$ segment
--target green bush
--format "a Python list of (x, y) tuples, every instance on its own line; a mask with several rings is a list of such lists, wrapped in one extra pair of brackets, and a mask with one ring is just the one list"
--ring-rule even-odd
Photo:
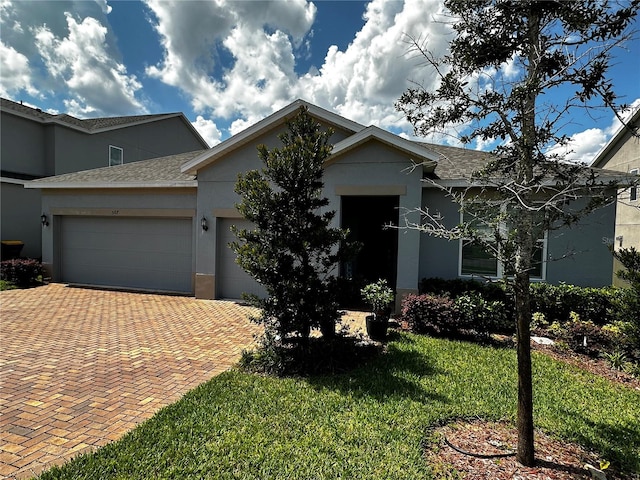
[(572, 320), (562, 325), (555, 323), (555, 333), (556, 337), (565, 343), (569, 349), (575, 352), (588, 355), (594, 357), (600, 356), (607, 352), (612, 352), (616, 343), (616, 334), (610, 330), (602, 327), (589, 320), (582, 320), (575, 312), (571, 312)]
[(456, 312), (454, 301), (445, 296), (440, 296), (425, 294), (420, 295), (410, 294), (403, 299), (401, 309), (401, 321), (406, 321), (413, 332), (419, 333), (451, 333), (457, 331), (460, 327), (460, 315)]
[(613, 322), (615, 313), (614, 303), (619, 294), (619, 290), (612, 287), (599, 288), (581, 287), (566, 284), (554, 285), (543, 283), (535, 283), (530, 286), (531, 298), (531, 312), (541, 312), (549, 322), (565, 322), (569, 320), (570, 312), (576, 312), (581, 319), (591, 321), (600, 326)]
[(41, 277), (43, 272), (41, 263), (33, 259), (13, 259), (0, 262), (0, 277), (1, 279), (14, 284), (20, 287), (27, 287), (39, 284), (39, 277)]
[(462, 294), (473, 293), (479, 293), (485, 300), (494, 301), (500, 301), (506, 304), (510, 303), (509, 292), (505, 288), (503, 283), (483, 282), (471, 279), (453, 279), (447, 280), (436, 277), (431, 278), (425, 278), (420, 281), (420, 293), (425, 293), (442, 296), (447, 296), (451, 298), (456, 298)]
[(458, 296), (454, 301), (456, 310), (460, 316), (460, 328), (476, 331), (479, 335), (489, 335), (493, 333), (513, 333), (515, 325), (513, 321), (507, 316), (505, 304), (498, 300), (490, 301), (486, 300), (478, 293), (469, 293)]

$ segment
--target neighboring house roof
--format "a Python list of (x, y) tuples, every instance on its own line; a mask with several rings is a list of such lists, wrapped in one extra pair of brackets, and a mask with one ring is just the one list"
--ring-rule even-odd
[(0, 102), (0, 111), (6, 112), (44, 124), (55, 124), (83, 132), (89, 134), (94, 134), (126, 127), (159, 121), (176, 117), (180, 118), (202, 145), (206, 148), (210, 147), (207, 143), (181, 112), (172, 113), (111, 117), (105, 117), (85, 119), (80, 119), (67, 114), (61, 114), (55, 115), (44, 112), (38, 108), (33, 108), (1, 97)]
[(591, 164), (592, 167), (600, 167), (606, 162), (609, 153), (618, 143), (624, 135), (626, 133), (631, 129), (637, 134), (638, 132), (638, 125), (640, 121), (640, 105), (627, 121), (627, 123), (620, 126), (606, 145), (596, 154), (592, 163)]
[(202, 154), (203, 150), (189, 152), (114, 166), (82, 171), (34, 180), (25, 184), (26, 188), (60, 189), (75, 188), (85, 189), (90, 188), (139, 188), (196, 187), (197, 183), (195, 175), (181, 172), (180, 167), (185, 163)]

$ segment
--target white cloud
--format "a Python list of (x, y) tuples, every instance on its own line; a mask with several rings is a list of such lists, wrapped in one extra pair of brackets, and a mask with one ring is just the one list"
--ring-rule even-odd
[[(613, 115), (611, 122), (606, 128), (591, 128), (571, 135), (566, 144), (562, 146), (556, 145), (551, 147), (547, 152), (549, 154), (555, 154), (566, 160), (571, 162), (588, 164), (592, 163), (597, 153), (602, 149), (618, 130), (621, 126), (621, 123), (617, 116)], [(625, 112), (621, 112), (622, 118), (629, 117), (635, 109), (640, 108), (640, 97), (631, 103), (629, 110)]]
[(11, 47), (6, 45), (0, 40), (0, 95), (4, 97), (9, 97), (22, 91), (26, 91), (29, 95), (36, 96), (38, 93), (31, 83), (31, 71), (28, 58)]
[[(154, 25), (164, 48), (163, 62), (147, 68), (147, 75), (184, 90), (196, 111), (210, 110), (216, 116), (228, 118), (237, 117), (258, 119), (272, 112), (275, 105), (287, 103), (292, 99), (289, 92), (295, 79), (294, 68), (295, 64), (294, 47), (301, 45), (315, 18), (315, 6), (302, 0), (291, 2), (272, 1), (248, 2), (225, 1), (188, 3), (147, 0), (148, 4), (158, 22)], [(232, 66), (223, 66), (222, 57), (233, 58)]]
[[(297, 48), (313, 36), (312, 27), (316, 11), (315, 6), (302, 0), (291, 3), (279, 2), (231, 2), (223, 1), (190, 3), (187, 9), (184, 3), (148, 0), (147, 4), (155, 16), (155, 26), (164, 49), (164, 61), (147, 69), (147, 74), (180, 89), (188, 95), (196, 111), (209, 111), (213, 116), (236, 120), (230, 126), (230, 133), (236, 133), (297, 98), (302, 98), (364, 124), (375, 124), (384, 128), (397, 127), (409, 131), (410, 127), (401, 114), (395, 111), (394, 103), (409, 84), (407, 79), (415, 75), (418, 60), (408, 55), (407, 35), (418, 36), (428, 40), (428, 47), (438, 56), (446, 50), (448, 26), (431, 20), (443, 10), (440, 0), (409, 0), (402, 2), (375, 0), (368, 5), (364, 16), (366, 23), (343, 52), (334, 46), (328, 50), (323, 63), (303, 76), (295, 72)], [(234, 59), (226, 69), (221, 69), (221, 57)], [(434, 78), (421, 79), (430, 84)]]
[(212, 120), (208, 120), (199, 115), (198, 115), (195, 122), (190, 122), (193, 126), (209, 145), (211, 147), (216, 145), (220, 143), (222, 138), (222, 132), (218, 129), (216, 125)]
[(107, 29), (96, 19), (86, 16), (80, 23), (69, 13), (65, 13), (69, 36), (62, 38), (57, 36), (45, 25), (33, 29), (36, 45), (50, 76), (54, 79), (62, 82), (68, 89), (71, 96), (66, 102), (76, 114), (93, 112), (110, 115), (121, 115), (144, 111), (144, 106), (136, 98), (136, 93), (143, 87), (134, 75), (128, 75), (125, 65), (115, 61), (109, 54), (106, 42)]
[(112, 10), (112, 7), (108, 5), (107, 0), (95, 0), (98, 5), (99, 5), (101, 9), (104, 14), (110, 14)]

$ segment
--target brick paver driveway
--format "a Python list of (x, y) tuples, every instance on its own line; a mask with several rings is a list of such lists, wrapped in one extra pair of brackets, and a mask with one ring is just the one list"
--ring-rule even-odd
[(247, 321), (249, 309), (230, 302), (197, 300), (190, 298), (72, 288), (57, 283), (33, 289), (0, 292), (0, 478), (23, 478), (114, 440), (164, 406), (176, 401), (189, 390), (233, 365), (243, 349), (251, 344), (258, 327)]

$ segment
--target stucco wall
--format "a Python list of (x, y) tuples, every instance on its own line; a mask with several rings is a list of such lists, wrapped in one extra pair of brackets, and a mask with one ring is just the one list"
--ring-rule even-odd
[(169, 119), (107, 131), (90, 135), (68, 128), (55, 125), (55, 140), (54, 144), (56, 163), (55, 171), (56, 175), (78, 171), (109, 166), (109, 145), (122, 148), (124, 163), (131, 163), (137, 161), (201, 149), (203, 148), (184, 123), (179, 118), (175, 117)]
[[(53, 274), (54, 280), (58, 259), (56, 248), (58, 244), (59, 226), (58, 221), (61, 211), (69, 215), (110, 216), (119, 216), (142, 215), (147, 211), (149, 216), (162, 215), (164, 211), (171, 210), (175, 211), (181, 209), (195, 212), (196, 206), (196, 189), (157, 189), (137, 190), (109, 189), (99, 190), (77, 190), (64, 191), (46, 190), (42, 192), (42, 210), (49, 218), (50, 225), (42, 229), (42, 262)], [(199, 217), (193, 216), (193, 226), (195, 234), (193, 238), (193, 252), (198, 236), (206, 234), (200, 227)], [(193, 268), (195, 272), (195, 255), (193, 261)]]
[[(421, 169), (408, 173), (404, 171), (411, 163), (407, 156), (376, 141), (371, 141), (346, 153), (329, 162), (324, 175), (324, 194), (330, 201), (328, 208), (337, 212), (333, 226), (340, 226), (340, 191), (349, 195), (399, 195), (401, 209), (412, 208), (419, 203), (421, 192), (420, 181)], [(248, 145), (233, 152), (220, 161), (198, 171), (198, 219), (203, 215), (213, 218), (217, 215), (233, 215), (234, 205), (241, 200), (234, 190), (238, 173), (263, 167), (254, 148), (260, 142), (271, 148), (281, 145), (277, 137), (278, 129), (267, 134)], [(399, 230), (397, 289), (415, 291), (418, 280), (418, 266), (417, 255), (420, 240), (417, 232)], [(198, 274), (215, 275), (217, 222), (213, 221), (214, 229), (210, 229), (208, 236), (198, 243), (197, 250)], [(337, 132), (331, 140), (335, 144), (345, 136), (342, 132)], [(360, 187), (375, 187), (364, 190)]]
[(45, 162), (45, 131), (42, 125), (2, 111), (0, 132), (1, 138), (1, 167), (3, 171), (26, 174), (36, 176), (44, 176), (48, 174)]
[[(571, 228), (563, 228), (548, 233), (546, 274), (545, 281), (555, 284), (562, 282), (575, 285), (600, 287), (611, 284), (612, 257), (606, 243), (612, 240), (615, 205), (610, 205), (591, 213)], [(422, 234), (420, 248), (420, 278), (439, 277), (449, 279), (457, 278), (459, 270), (460, 241), (441, 239)], [(432, 212), (440, 212), (447, 227), (452, 227), (460, 222), (460, 218), (458, 206), (443, 196), (439, 190), (432, 188), (424, 188), (422, 204)]]
[(0, 223), (0, 235), (2, 240), (19, 240), (25, 244), (21, 252), (21, 256), (38, 259), (41, 255), (41, 198), (40, 191), (23, 189), (23, 185), (3, 182), (0, 188), (2, 209)]

